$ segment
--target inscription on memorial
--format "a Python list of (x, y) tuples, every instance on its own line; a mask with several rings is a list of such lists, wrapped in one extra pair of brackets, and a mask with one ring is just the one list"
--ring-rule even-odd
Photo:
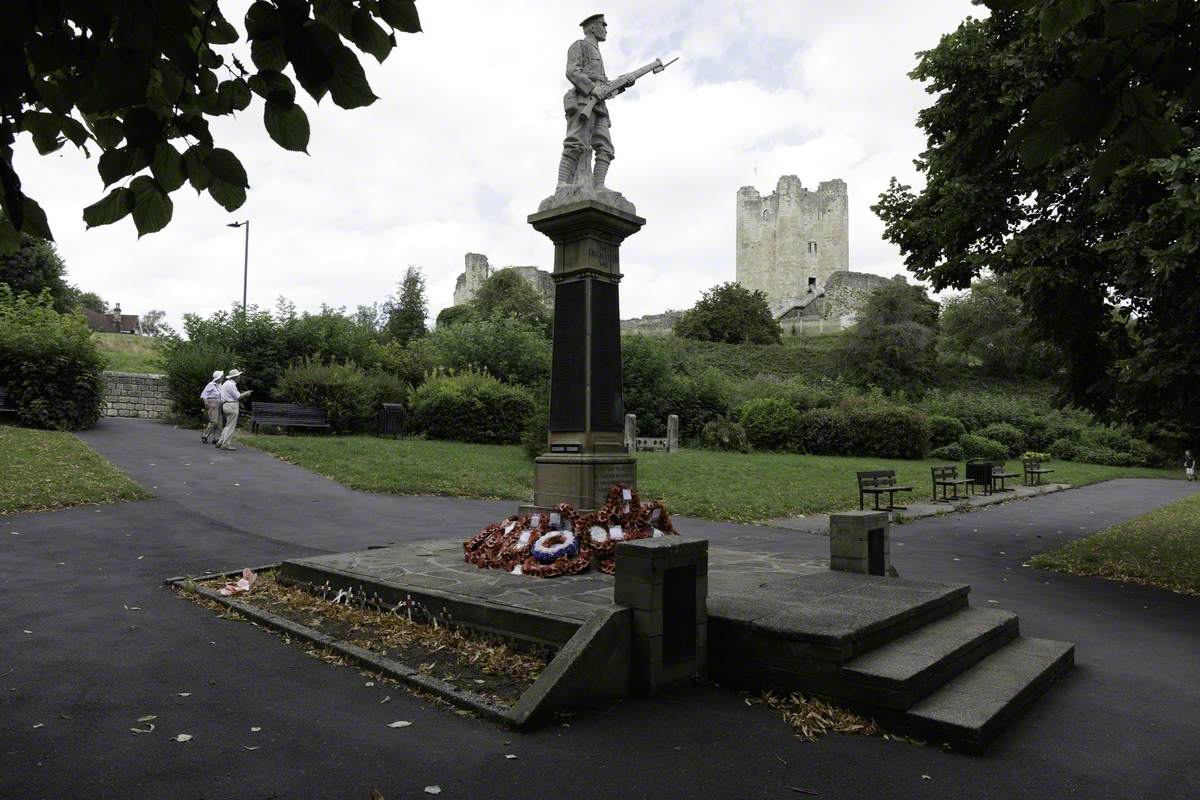
[(599, 243), (594, 243), (589, 245), (586, 252), (588, 260), (597, 266), (607, 270), (616, 270), (619, 265), (617, 249), (611, 246)]
[(636, 488), (636, 462), (630, 462), (619, 464), (599, 464), (594, 467), (595, 485), (595, 496), (599, 504), (606, 501), (609, 489), (615, 484), (620, 483), (631, 488)]

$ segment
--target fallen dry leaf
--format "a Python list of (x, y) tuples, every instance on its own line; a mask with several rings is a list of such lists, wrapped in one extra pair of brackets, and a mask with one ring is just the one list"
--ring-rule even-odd
[(514, 760), (518, 758), (519, 757), (515, 754), (506, 754), (505, 758), (509, 760)]
[(402, 728), (410, 726), (412, 723), (409, 721), (399, 720), (401, 721), (396, 721), (388, 725), (389, 728)]
[(189, 734), (182, 733), (177, 735), (172, 739), (177, 742), (185, 742), (190, 741), (193, 737)]
[(432, 785), (424, 787), (424, 792), (428, 794), (437, 795), (441, 793), (441, 788), (437, 785)]
[(157, 715), (145, 715), (147, 716), (139, 717), (136, 721), (140, 723), (150, 722), (157, 719)]
[(254, 751), (260, 748), (258, 747), (260, 746), (243, 746), (243, 749), (247, 751)]
[(251, 726), (250, 731), (255, 733), (259, 732), (263, 729), (262, 728), (258, 726)]
[(128, 729), (132, 732), (136, 734), (144, 734), (151, 733), (155, 730), (155, 726), (152, 724), (148, 724), (146, 728), (141, 728), (135, 727)]
[(31, 726), (35, 729), (39, 729), (38, 728), (44, 727), (44, 723), (38, 723)]
[(384, 704), (390, 702), (391, 699), (390, 694), (389, 696), (385, 696), (380, 702), (380, 704)]
[(177, 696), (186, 698), (187, 697), (191, 696), (191, 692), (180, 692), (182, 693), (177, 693)]

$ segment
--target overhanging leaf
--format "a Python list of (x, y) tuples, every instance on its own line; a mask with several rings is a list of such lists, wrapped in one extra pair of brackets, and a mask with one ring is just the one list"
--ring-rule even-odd
[(19, 249), (20, 241), (20, 235), (8, 218), (4, 216), (0, 216), (0, 255), (10, 255)]
[(205, 164), (205, 151), (197, 146), (192, 146), (183, 154), (184, 167), (189, 181), (194, 189), (199, 193), (207, 188), (212, 177), (212, 173)]
[(170, 222), (173, 212), (173, 202), (154, 179), (148, 176), (139, 176), (132, 181), (129, 187), (134, 199), (133, 217), (140, 238), (144, 235), (159, 231)]
[(303, 109), (295, 103), (288, 105), (270, 99), (265, 103), (264, 116), (264, 125), (271, 138), (282, 147), (288, 150), (306, 152), (310, 136), (309, 122)]
[(23, 221), (20, 232), (30, 235), (53, 241), (53, 236), (48, 224), (47, 216), (38, 203), (26, 195), (22, 203)]
[(90, 125), (93, 135), (102, 148), (106, 150), (116, 147), (124, 137), (123, 127), (120, 121), (112, 117), (102, 117), (91, 120)]
[(246, 190), (241, 187), (228, 183), (219, 178), (214, 176), (210, 181), (207, 188), (208, 192), (213, 199), (228, 211), (233, 211), (239, 208), (246, 202)]
[(416, 33), (421, 31), (419, 17), (414, 0), (379, 0), (380, 14), (387, 23), (397, 29), (407, 33)]
[(88, 228), (115, 223), (127, 215), (134, 209), (134, 195), (127, 187), (117, 187), (102, 199), (84, 209), (83, 218)]
[(183, 159), (177, 150), (170, 143), (162, 142), (157, 148), (151, 164), (151, 170), (155, 178), (167, 193), (173, 192), (181, 186), (187, 178), (184, 168)]
[(1066, 144), (1067, 140), (1066, 134), (1062, 127), (1052, 122), (1047, 122), (1037, 126), (1025, 133), (1020, 140), (1020, 157), (1027, 166), (1034, 168), (1044, 165), (1059, 153)]
[(214, 176), (224, 182), (244, 189), (248, 187), (248, 178), (244, 168), (236, 156), (231, 151), (221, 148), (214, 148), (204, 157), (205, 164)]
[(148, 160), (144, 150), (130, 146), (108, 150), (101, 155), (98, 162), (98, 171), (104, 182), (105, 187), (125, 177), (136, 173), (148, 165)]
[(1151, 117), (1138, 117), (1131, 121), (1122, 138), (1136, 152), (1145, 156), (1158, 157), (1169, 155), (1180, 142), (1182, 134), (1179, 128), (1169, 120)]
[(387, 58), (393, 46), (387, 34), (375, 21), (371, 13), (365, 8), (360, 8), (354, 15), (352, 25), (352, 39), (360, 49), (372, 55), (381, 63)]

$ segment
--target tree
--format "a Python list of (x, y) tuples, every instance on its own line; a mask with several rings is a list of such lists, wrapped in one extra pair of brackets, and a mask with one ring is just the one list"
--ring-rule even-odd
[(292, 75), (315, 101), (329, 95), (337, 106), (348, 109), (368, 105), (376, 100), (356, 54), (342, 39), (382, 62), (395, 45), (395, 31), (416, 32), (421, 28), (414, 0), (254, 0), (243, 20), (253, 68), (247, 68), (233, 47), (243, 36), (222, 14), (219, 0), (18, 0), (3, 4), (0, 14), (0, 205), (10, 222), (0, 222), (0, 252), (12, 252), (19, 244), (18, 231), (52, 240), (45, 212), (22, 191), (12, 154), (17, 135), (29, 134), (41, 155), (57, 151), (67, 140), (90, 155), (89, 145), (101, 151), (96, 165), (105, 187), (121, 184), (83, 211), (88, 227), (113, 223), (131, 214), (139, 236), (159, 230), (169, 223), (174, 209), (169, 195), (187, 182), (231, 212), (244, 203), (250, 180), (235, 153), (218, 145), (209, 127), (210, 119), (248, 109), (256, 95), (263, 100), (263, 122), (269, 136), (284, 149), (306, 152), (310, 123), (296, 100)]
[[(11, 254), (0, 254), (0, 282), (8, 285), (15, 294), (39, 295), (43, 290), (49, 292), (55, 312), (65, 313), (75, 305), (75, 291), (65, 280), (66, 265), (52, 243), (36, 237), (21, 234), (19, 248)], [(0, 226), (4, 220), (0, 218)]]
[(683, 313), (674, 326), (675, 335), (685, 338), (736, 344), (743, 343), (765, 344), (781, 342), (781, 329), (771, 314), (766, 295), (760, 291), (751, 292), (736, 282), (726, 282), (705, 292), (693, 308)]
[(551, 316), (542, 295), (514, 269), (501, 269), (492, 274), (479, 288), (471, 304), (476, 314), (483, 318), (505, 318), (521, 320), (549, 333)]
[(75, 301), (78, 307), (89, 309), (98, 313), (109, 313), (109, 306), (97, 293), (88, 291), (89, 292), (76, 292)]
[(428, 313), (424, 279), (418, 267), (409, 266), (399, 288), (399, 296), (393, 305), (389, 300), (388, 317), (386, 331), (387, 337), (405, 344), (428, 333), (424, 322)]
[(1029, 331), (1029, 320), (1016, 296), (1006, 291), (1002, 281), (990, 277), (974, 282), (968, 292), (944, 299), (940, 316), (940, 339), (943, 351), (953, 359), (980, 367), (989, 374), (1000, 376), (1027, 374), (1047, 376), (1058, 359), (1050, 346), (1032, 336)]
[(878, 386), (889, 392), (903, 391), (919, 395), (932, 381), (936, 367), (936, 351), (938, 324), (938, 304), (929, 299), (923, 287), (909, 284), (898, 276), (871, 293), (858, 317), (855, 327), (841, 348), (841, 360), (852, 369), (852, 374), (860, 383)]
[[(1177, 5), (1175, 27), (1184, 19), (1193, 28), (1180, 34), (1178, 49), (1195, 40), (1196, 5), (1177, 3), (1052, 3), (1048, 1), (1020, 11), (996, 10), (987, 20), (968, 20), (921, 57), (912, 77), (927, 81), (937, 100), (918, 117), (929, 144), (916, 163), (926, 182), (919, 193), (894, 181), (874, 208), (885, 223), (885, 236), (900, 247), (910, 271), (938, 288), (964, 288), (986, 268), (1006, 279), (1030, 317), (1032, 333), (1063, 353), (1062, 395), (1111, 421), (1163, 424), (1172, 420), (1200, 436), (1200, 336), (1200, 239), (1200, 120), (1195, 73), (1178, 74), (1177, 56), (1165, 56), (1153, 65), (1141, 63), (1143, 40), (1166, 29), (1156, 23), (1142, 32), (1103, 22), (1113, 15)], [(1054, 92), (1068, 80), (1099, 68), (1102, 75), (1088, 85), (1105, 96), (1117, 91), (1119, 113), (1109, 110), (1097, 136), (1080, 129), (1033, 154), (1029, 120), (1056, 120), (1065, 133), (1069, 115), (1085, 113)], [(1052, 7), (1076, 6), (1070, 36), (1043, 36), (1042, 14)], [(1178, 131), (1178, 137), (1152, 135), (1160, 111)], [(1118, 69), (1120, 89), (1104, 76)], [(1169, 70), (1147, 78), (1147, 68)]]
[(476, 316), (474, 309), (468, 304), (463, 305), (451, 306), (442, 309), (438, 314), (435, 321), (435, 327), (439, 329), (453, 326), (460, 323), (475, 320)]
[(143, 334), (151, 336), (166, 336), (173, 332), (170, 326), (164, 322), (166, 316), (166, 312), (162, 310), (153, 309), (143, 314), (140, 321)]

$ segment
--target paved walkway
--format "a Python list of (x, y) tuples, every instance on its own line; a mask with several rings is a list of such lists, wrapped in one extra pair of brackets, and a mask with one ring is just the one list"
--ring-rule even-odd
[[(161, 588), (164, 576), (430, 537), (463, 537), (511, 509), (511, 503), (374, 496), (351, 491), (253, 450), (217, 454), (194, 435), (155, 423), (108, 419), (81, 437), (159, 495), (151, 501), (0, 518), (0, 798), (365, 798), (377, 786), (387, 799), (421, 797), (424, 786), (440, 785), (443, 798), (507, 798), (553, 794), (562, 798), (776, 798), (800, 796), (788, 787), (813, 790), (823, 798), (902, 797), (991, 797), (1174, 798), (1200, 796), (1200, 775), (1195, 766), (1200, 653), (1200, 600), (1021, 567), (1026, 556), (1188, 495), (1200, 487), (1176, 481), (1117, 481), (978, 511), (914, 522), (894, 529), (893, 558), (903, 577), (970, 582), (973, 602), (1019, 612), (1024, 633), (1077, 642), (1077, 668), (979, 758), (861, 737), (833, 736), (814, 744), (798, 743), (775, 714), (722, 687), (705, 686), (579, 715), (567, 726), (522, 735), (431, 707), (399, 690), (372, 686), (356, 670), (330, 666), (248, 625), (225, 621)], [(819, 558), (828, 546), (824, 537), (773, 528), (679, 520), (682, 531), (727, 547)], [(155, 733), (134, 735), (138, 717), (154, 714)], [(388, 722), (411, 719), (412, 727), (391, 730)], [(180, 732), (195, 737), (184, 744), (169, 739)]]

